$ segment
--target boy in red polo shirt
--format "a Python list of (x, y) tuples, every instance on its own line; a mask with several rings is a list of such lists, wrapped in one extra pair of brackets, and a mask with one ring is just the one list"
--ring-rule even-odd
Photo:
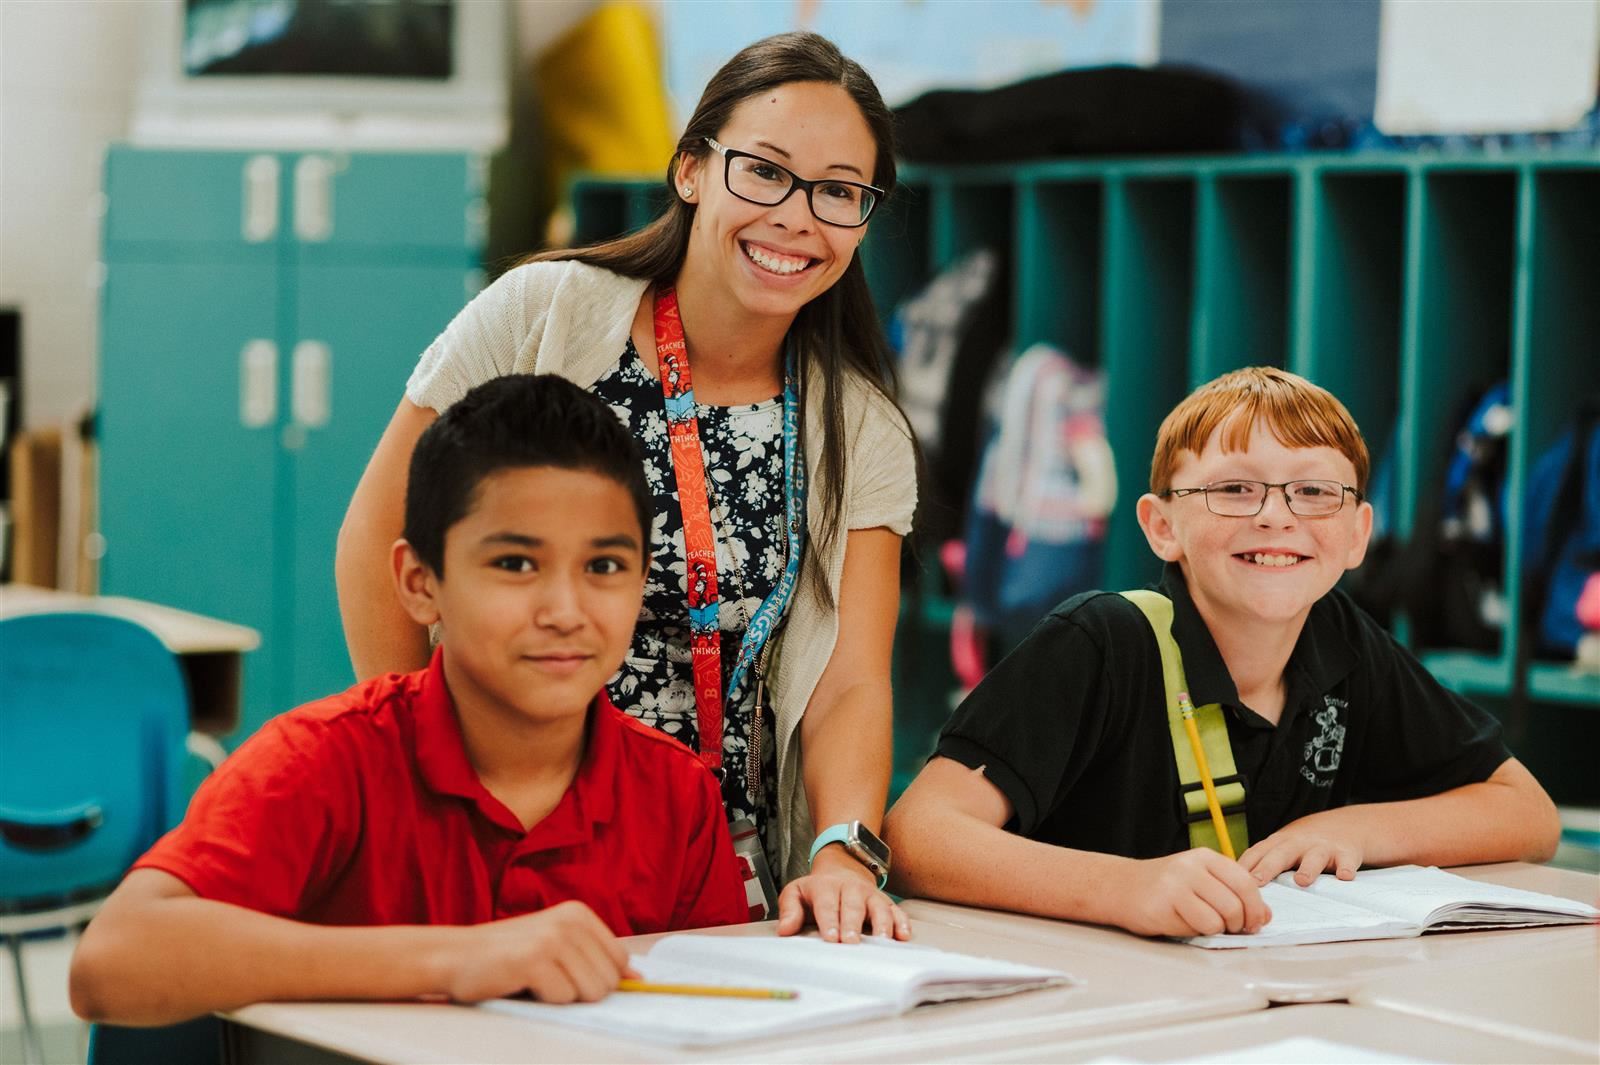
[(650, 503), (636, 444), (602, 401), (558, 377), (519, 375), (486, 382), (453, 406), (418, 441), (410, 468), (404, 533), (392, 556), (398, 591), (413, 619), (442, 628), (441, 644), (425, 671), (378, 678), (271, 720), (204, 784), (182, 824), (142, 857), (89, 926), (73, 959), (70, 996), (80, 1017), (122, 1024), (163, 1024), (260, 1000), (444, 998), (468, 1002), (530, 990), (544, 1001), (595, 1000), (612, 991), (628, 964), (617, 936), (740, 922), (748, 909), (714, 779), (687, 748), (612, 708), (602, 686), (622, 661), (642, 600)]

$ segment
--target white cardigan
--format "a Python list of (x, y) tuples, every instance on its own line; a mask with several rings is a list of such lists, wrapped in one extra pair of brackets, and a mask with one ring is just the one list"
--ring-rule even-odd
[[(442, 412), (477, 384), (507, 373), (556, 373), (587, 389), (618, 362), (647, 283), (574, 261), (532, 263), (509, 270), (469, 303), (422, 356), (407, 385), (406, 396), (415, 404)], [(799, 722), (834, 648), (839, 630), (838, 615), (816, 591), (810, 568), (821, 565), (835, 603), (838, 599), (847, 536), (839, 535), (825, 557), (808, 549), (783, 636), (774, 651), (770, 679), (776, 722), (779, 808), (785, 831), (777, 833), (777, 871), (784, 881), (805, 873), (810, 841), (821, 826), (813, 826), (802, 780)], [(916, 500), (915, 462), (909, 433), (901, 414), (867, 383), (853, 373), (844, 380), (844, 420), (848, 436), (843, 530), (885, 527), (902, 536), (909, 531)], [(809, 409), (802, 440), (807, 454), (819, 455), (824, 429), (820, 404)], [(808, 514), (821, 513), (826, 488), (813, 466), (808, 488)]]

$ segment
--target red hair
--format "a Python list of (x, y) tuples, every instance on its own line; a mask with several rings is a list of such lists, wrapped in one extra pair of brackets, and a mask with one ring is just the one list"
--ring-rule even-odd
[(1260, 420), (1285, 447), (1332, 447), (1350, 460), (1356, 472), (1356, 488), (1365, 494), (1371, 465), (1368, 449), (1356, 424), (1345, 406), (1325, 389), (1293, 373), (1273, 367), (1249, 367), (1229, 372), (1197, 388), (1171, 411), (1160, 425), (1151, 466), (1150, 491), (1159, 494), (1171, 489), (1170, 478), (1182, 452), (1200, 453), (1217, 430), (1222, 430), (1219, 442), (1224, 452), (1246, 450), (1253, 427)]

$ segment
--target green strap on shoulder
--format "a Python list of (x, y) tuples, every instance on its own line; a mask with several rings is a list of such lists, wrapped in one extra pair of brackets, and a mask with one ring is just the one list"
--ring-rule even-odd
[[(1178, 694), (1188, 690), (1180, 651), (1172, 632), (1173, 609), (1170, 599), (1154, 591), (1135, 590), (1119, 593), (1140, 609), (1151, 625), (1161, 656), (1169, 728), (1186, 812), (1191, 846), (1223, 851), (1210, 815), (1199, 771), (1179, 707)], [(1245, 788), (1238, 776), (1221, 704), (1213, 703), (1195, 708), (1196, 723), (1235, 854), (1243, 854), (1249, 845), (1245, 811)]]

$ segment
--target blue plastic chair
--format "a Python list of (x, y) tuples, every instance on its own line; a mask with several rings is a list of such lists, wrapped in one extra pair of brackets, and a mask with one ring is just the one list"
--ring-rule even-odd
[(181, 818), (189, 709), (185, 684), (174, 655), (146, 627), (122, 618), (88, 612), (26, 615), (0, 620), (0, 851), (0, 928), (13, 957), (26, 1046), (42, 1057), (23, 982), (21, 945), (23, 935), (81, 927), (135, 859)]

